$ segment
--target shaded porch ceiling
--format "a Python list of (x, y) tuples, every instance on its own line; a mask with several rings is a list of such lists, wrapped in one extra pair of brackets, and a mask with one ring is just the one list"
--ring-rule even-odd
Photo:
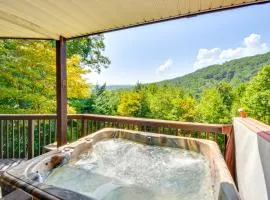
[(22, 38), (45, 39), (54, 39), (58, 40), (60, 36), (70, 39), (76, 37), (96, 34), (145, 24), (177, 18), (192, 16), (199, 14), (222, 10), (231, 8), (244, 6), (253, 4), (270, 2), (270, 0), (55, 0), (0, 0), (0, 38)]

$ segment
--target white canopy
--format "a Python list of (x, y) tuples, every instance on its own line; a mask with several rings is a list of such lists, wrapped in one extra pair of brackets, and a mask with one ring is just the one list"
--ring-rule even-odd
[(190, 16), (203, 13), (231, 8), (243, 6), (257, 3), (270, 2), (270, 0), (0, 0), (0, 38), (26, 38), (49, 39), (59, 39), (60, 35), (66, 38), (71, 38), (85, 35), (89, 35), (111, 31), (134, 26), (144, 24), (176, 18)]

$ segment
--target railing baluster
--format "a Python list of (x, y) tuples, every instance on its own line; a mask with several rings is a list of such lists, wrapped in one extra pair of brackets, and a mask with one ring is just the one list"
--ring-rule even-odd
[(8, 126), (9, 124), (7, 119), (6, 122), (6, 158), (9, 158), (9, 130)]
[(20, 120), (17, 121), (17, 125), (18, 139), (17, 137), (18, 145), (18, 158), (20, 158), (21, 151), (20, 138)]
[(83, 119), (81, 121), (81, 137), (84, 137), (85, 136), (87, 131), (86, 130), (87, 126), (86, 122), (88, 121)]
[(95, 131), (99, 131), (101, 127), (101, 123), (98, 119), (97, 124), (97, 130)]
[(102, 129), (103, 127), (103, 122), (101, 120), (99, 123), (99, 129)]
[(0, 155), (0, 159), (3, 159), (3, 120), (0, 120), (0, 152), (1, 150)]
[(71, 128), (70, 126), (71, 130), (70, 128), (71, 134), (71, 138), (70, 136), (71, 140), (72, 143), (73, 139), (73, 119), (72, 118), (70, 124), (71, 122)]
[(48, 124), (49, 128), (49, 145), (51, 142), (51, 121), (50, 119)]
[(28, 143), (27, 147), (28, 151), (28, 159), (29, 159), (33, 158), (34, 154), (34, 121), (32, 120), (28, 120)]
[(89, 122), (90, 121), (86, 120), (87, 124), (87, 133), (86, 133), (88, 136), (89, 132)]
[(12, 128), (11, 126), (12, 130), (12, 158), (14, 158), (14, 120), (11, 120), (11, 124)]
[(206, 138), (209, 139), (209, 132), (206, 133)]
[(200, 138), (202, 138), (202, 133), (200, 131), (198, 134), (198, 138), (202, 139)]
[(57, 120), (55, 120), (55, 121), (54, 125), (55, 123), (54, 130), (54, 142), (57, 141)]
[(226, 135), (224, 135), (224, 150), (223, 151), (225, 157), (226, 154), (226, 147), (228, 139), (228, 136)]
[(76, 121), (76, 141), (78, 138), (79, 129), (78, 131), (79, 126), (78, 123), (78, 118)]
[(26, 135), (25, 128), (25, 120), (23, 120), (23, 142), (24, 154), (24, 158), (28, 157), (27, 156), (26, 140), (26, 138), (25, 133)]
[(94, 126), (93, 122), (94, 124), (93, 120), (90, 121), (91, 125), (91, 133), (93, 133), (93, 124)]
[(38, 155), (40, 155), (41, 151), (41, 140), (40, 127), (40, 120), (37, 120), (38, 128)]
[(46, 121), (44, 118), (43, 123), (43, 146), (47, 145), (46, 144)]

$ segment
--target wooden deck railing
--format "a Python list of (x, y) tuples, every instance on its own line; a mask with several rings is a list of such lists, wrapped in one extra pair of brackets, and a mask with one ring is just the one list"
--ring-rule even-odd
[[(226, 150), (228, 135), (233, 125), (209, 124), (184, 122), (138, 118), (89, 114), (75, 114), (73, 115), (68, 115), (68, 142), (74, 141), (81, 137), (106, 127), (112, 127), (158, 133), (190, 137), (207, 139), (216, 141), (220, 147), (221, 151), (225, 154)], [(0, 115), (0, 158), (30, 158), (42, 154), (43, 146), (52, 143), (56, 141), (56, 115), (54, 114), (45, 115), (41, 114), (27, 115), (21, 115)]]
[(0, 158), (31, 158), (40, 155), (42, 151), (43, 146), (55, 141), (56, 131), (56, 115), (52, 114), (50, 115), (36, 114), (32, 115), (28, 114), (13, 114), (11, 115), (0, 115)]

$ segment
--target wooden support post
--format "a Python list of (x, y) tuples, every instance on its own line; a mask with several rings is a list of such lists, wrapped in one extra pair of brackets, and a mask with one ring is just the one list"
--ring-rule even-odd
[(28, 154), (27, 158), (30, 159), (34, 157), (34, 121), (32, 120), (28, 120), (28, 141), (27, 148)]
[(56, 42), (56, 85), (57, 85), (56, 89), (57, 95), (56, 93), (57, 99), (57, 146), (59, 147), (66, 144), (67, 142), (67, 80), (66, 59), (66, 39), (62, 37), (60, 37)]

